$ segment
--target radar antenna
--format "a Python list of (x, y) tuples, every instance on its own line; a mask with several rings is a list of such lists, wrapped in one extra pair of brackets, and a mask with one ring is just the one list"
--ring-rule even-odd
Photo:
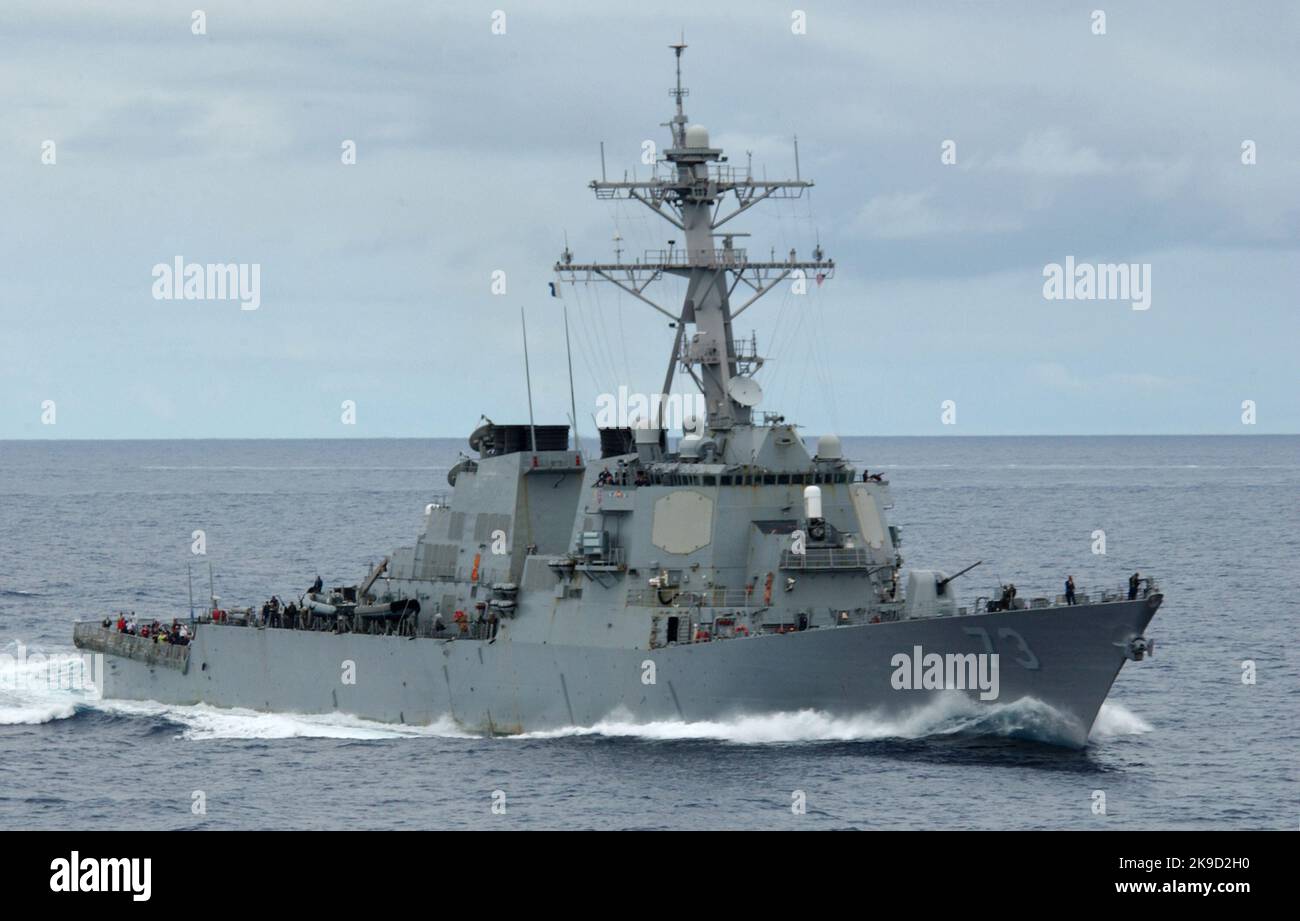
[[(669, 92), (675, 101), (675, 114), (669, 122), (673, 144), (657, 161), (651, 178), (617, 181), (593, 180), (589, 185), (599, 200), (637, 200), (684, 234), (684, 245), (646, 251), (642, 258), (625, 262), (620, 247), (613, 263), (576, 263), (567, 247), (554, 268), (561, 282), (607, 281), (661, 313), (675, 324), (676, 334), (663, 392), (666, 399), (677, 366), (689, 375), (704, 395), (708, 428), (715, 432), (751, 423), (757, 388), (748, 381), (734, 385), (762, 364), (753, 356), (738, 353), (732, 330), (732, 320), (793, 273), (815, 274), (819, 283), (833, 276), (835, 264), (817, 246), (813, 260), (799, 260), (793, 249), (786, 260), (750, 261), (746, 250), (733, 245), (737, 233), (717, 233), (719, 227), (766, 199), (798, 199), (814, 182), (797, 177), (791, 180), (755, 179), (749, 166), (742, 171), (729, 164), (721, 149), (710, 147), (707, 131), (700, 125), (689, 126), (683, 102), (689, 91), (682, 86), (681, 59), (687, 45), (683, 39), (669, 46), (675, 54), (676, 84)], [(646, 292), (652, 282), (661, 281), (666, 273), (687, 279), (687, 288), (681, 308), (672, 310), (658, 304)], [(742, 284), (747, 298), (733, 310), (730, 298)], [(694, 325), (694, 333), (685, 335), (687, 323)], [(722, 237), (722, 247), (715, 246), (716, 237)]]

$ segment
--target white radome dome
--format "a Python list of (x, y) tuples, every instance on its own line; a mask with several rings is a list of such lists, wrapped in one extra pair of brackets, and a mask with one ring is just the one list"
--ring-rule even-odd
[(693, 124), (687, 127), (685, 131), (685, 147), (690, 148), (709, 148), (709, 139), (708, 130), (703, 125)]
[(830, 460), (837, 460), (843, 458), (841, 438), (833, 434), (824, 434), (818, 439), (817, 448), (817, 457), (821, 459)]

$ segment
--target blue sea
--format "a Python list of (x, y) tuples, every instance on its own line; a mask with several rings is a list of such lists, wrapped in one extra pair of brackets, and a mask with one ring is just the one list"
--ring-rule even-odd
[[(195, 598), (205, 597), (210, 561), (215, 592), (231, 605), (300, 593), (318, 571), (331, 584), (356, 581), (390, 549), (414, 541), (426, 502), (447, 490), (445, 476), (462, 440), (0, 442), (0, 828), (120, 829), (403, 828), (1295, 829), (1300, 823), (1300, 667), (1296, 652), (1300, 551), (1300, 436), (849, 438), (844, 445), (856, 462), (891, 479), (908, 565), (953, 570), (983, 560), (959, 585), (967, 601), (1014, 580), (1023, 596), (1057, 594), (1068, 573), (1083, 592), (1120, 586), (1134, 570), (1157, 578), (1167, 598), (1148, 634), (1157, 641), (1154, 658), (1124, 667), (1085, 751), (1068, 751), (1033, 742), (1034, 713), (1009, 711), (978, 735), (961, 714), (937, 712), (907, 723), (795, 713), (718, 723), (607, 723), (511, 738), (477, 738), (452, 726), (394, 727), (354, 719), (103, 701), (22, 681), (35, 653), (71, 653), (71, 624), (124, 608), (164, 620), (189, 613), (189, 565), (193, 562)], [(190, 553), (195, 530), (206, 532), (206, 557)], [(796, 790), (806, 796), (806, 815), (791, 810)]]

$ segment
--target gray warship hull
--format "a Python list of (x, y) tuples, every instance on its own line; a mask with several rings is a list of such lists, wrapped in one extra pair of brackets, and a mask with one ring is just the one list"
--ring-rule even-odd
[[(490, 642), (313, 632), (202, 624), (184, 655), (154, 656), (154, 646), (134, 637), (120, 637), (95, 625), (80, 625), (76, 642), (84, 648), (107, 652), (103, 692), (107, 697), (312, 714), (342, 713), (384, 722), (420, 725), (447, 719), (469, 731), (508, 734), (594, 724), (610, 716), (635, 722), (727, 720), (745, 716), (808, 710), (840, 717), (863, 715), (896, 720), (935, 703), (940, 695), (962, 694), (973, 708), (995, 708), (1026, 699), (1048, 707), (1046, 724), (1034, 728), (1042, 741), (1082, 747), (1135, 637), (1141, 636), (1161, 600), (1154, 596), (1146, 599), (829, 628), (645, 650), (511, 642), (506, 635)], [(913, 648), (963, 654), (1000, 650), (998, 698), (984, 701), (978, 689), (900, 689), (894, 686), (894, 655)]]

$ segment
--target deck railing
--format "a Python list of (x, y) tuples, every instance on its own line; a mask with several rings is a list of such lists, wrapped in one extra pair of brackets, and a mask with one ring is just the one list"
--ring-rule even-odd
[[(1114, 589), (1103, 588), (1090, 591), (1076, 585), (1075, 600), (1077, 605), (1094, 604), (1105, 604), (1128, 601), (1130, 589), (1128, 583), (1123, 583)], [(1015, 610), (1068, 606), (1064, 593), (1040, 596), (1018, 590), (1014, 602)], [(1155, 577), (1144, 577), (1139, 580), (1139, 584), (1135, 596), (1135, 600), (1142, 600), (1161, 591)], [(962, 608), (960, 613), (984, 613), (989, 602), (1001, 600), (1000, 598), (982, 595), (968, 608)]]
[(788, 570), (815, 571), (831, 571), (864, 570), (869, 569), (871, 562), (870, 553), (867, 548), (826, 548), (808, 548), (804, 553), (796, 553), (787, 550), (782, 553), (780, 568)]

